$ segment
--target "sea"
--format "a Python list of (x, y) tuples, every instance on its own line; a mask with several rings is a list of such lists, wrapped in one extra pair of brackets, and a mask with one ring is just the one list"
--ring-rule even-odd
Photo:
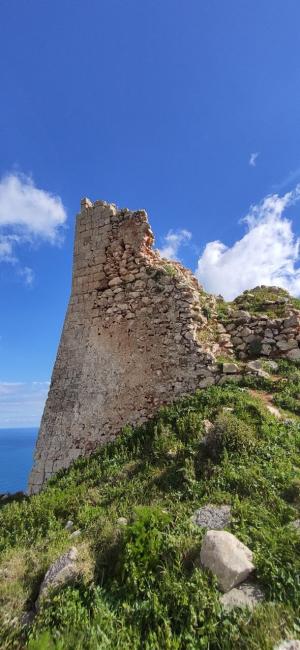
[(35, 443), (38, 432), (38, 428), (11, 428), (7, 429), (0, 429), (0, 493), (11, 493), (19, 491), (25, 491), (27, 486), (28, 476), (32, 465)]

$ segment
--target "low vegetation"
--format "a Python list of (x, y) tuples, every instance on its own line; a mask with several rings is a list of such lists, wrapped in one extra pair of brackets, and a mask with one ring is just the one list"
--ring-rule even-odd
[(292, 297), (286, 290), (277, 287), (263, 286), (258, 286), (251, 290), (247, 290), (237, 297), (231, 302), (226, 302), (220, 295), (216, 299), (216, 309), (219, 321), (225, 324), (229, 321), (230, 313), (239, 309), (244, 310), (255, 316), (262, 314), (268, 315), (269, 318), (283, 318), (288, 315), (290, 308), (300, 309), (300, 299)]
[(233, 301), (232, 306), (245, 309), (246, 310), (253, 314), (265, 313), (271, 318), (282, 318), (287, 314), (287, 310), (291, 307), (300, 308), (300, 300), (291, 296), (287, 291), (279, 287), (265, 286), (258, 286), (251, 290), (252, 291), (247, 290)]
[[(67, 471), (55, 476), (40, 495), (5, 504), (0, 511), (0, 645), (2, 649), (57, 650), (199, 650), (270, 650), (283, 638), (300, 636), (299, 606), (300, 534), (291, 523), (299, 517), (300, 501), (299, 465), (300, 437), (299, 412), (300, 372), (292, 363), (280, 362), (277, 375), (269, 378), (246, 377), (243, 385), (226, 385), (203, 390), (159, 412), (156, 418), (141, 427), (125, 430), (119, 438), (88, 459), (80, 459)], [(228, 529), (253, 550), (257, 582), (265, 594), (265, 601), (252, 612), (240, 610), (223, 611), (216, 583), (212, 575), (200, 567), (199, 558), (204, 531), (191, 522), (194, 511), (205, 503), (231, 505), (233, 517)], [(29, 624), (23, 615), (33, 609), (41, 581), (50, 563), (75, 544), (80, 554), (81, 578), (49, 595)], [(282, 420), (274, 418), (260, 396), (263, 391), (273, 392), (283, 414)], [(70, 519), (81, 533), (73, 538), (65, 526)], [(214, 435), (204, 429), (208, 420), (214, 424)]]

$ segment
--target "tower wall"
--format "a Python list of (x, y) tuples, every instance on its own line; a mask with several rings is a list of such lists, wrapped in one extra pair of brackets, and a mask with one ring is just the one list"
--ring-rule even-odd
[(168, 262), (152, 249), (153, 237), (145, 211), (118, 210), (113, 204), (97, 201), (93, 204), (85, 198), (76, 221), (72, 290), (38, 438), (33, 469), (30, 476), (29, 493), (37, 492), (48, 478), (60, 469), (67, 467), (79, 456), (88, 454), (100, 445), (114, 439), (126, 424), (134, 425), (143, 422), (157, 411), (160, 406), (196, 389), (214, 383), (217, 371), (212, 351), (201, 335), (207, 322), (202, 310), (200, 286), (192, 274), (179, 264)]

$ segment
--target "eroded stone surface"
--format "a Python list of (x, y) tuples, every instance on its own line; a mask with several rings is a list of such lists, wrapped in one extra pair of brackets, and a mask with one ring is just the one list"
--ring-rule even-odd
[(74, 580), (79, 575), (79, 569), (77, 564), (78, 552), (76, 547), (72, 547), (68, 552), (62, 555), (51, 565), (46, 573), (40, 588), (38, 599), (36, 605), (38, 607), (41, 601), (47, 594), (50, 590)]
[(300, 650), (300, 640), (294, 640), (288, 640), (284, 641), (275, 647), (274, 650)]
[(193, 514), (192, 519), (193, 523), (200, 527), (217, 530), (222, 530), (230, 523), (231, 519), (231, 507), (227, 505), (216, 506), (216, 505), (207, 504), (198, 510)]
[(256, 585), (252, 583), (244, 582), (244, 583), (232, 589), (226, 593), (221, 596), (220, 601), (222, 605), (225, 609), (229, 611), (235, 608), (243, 608), (253, 609), (260, 603), (264, 600), (264, 594), (260, 588)]
[(226, 531), (208, 530), (204, 538), (202, 544), (200, 557), (202, 565), (210, 570), (216, 577), (220, 588), (223, 592), (227, 592), (231, 589), (239, 584), (247, 578), (255, 568), (252, 562), (252, 551), (233, 535)]

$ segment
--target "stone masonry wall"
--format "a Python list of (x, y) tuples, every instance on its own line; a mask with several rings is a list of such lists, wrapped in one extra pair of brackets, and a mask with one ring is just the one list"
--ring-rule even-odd
[[(153, 237), (145, 211), (118, 210), (114, 203), (81, 201), (81, 211), (77, 217), (74, 256), (72, 290), (37, 443), (34, 463), (29, 484), (29, 493), (38, 492), (45, 481), (61, 468), (68, 467), (77, 456), (89, 454), (99, 446), (115, 438), (126, 424), (137, 425), (151, 417), (161, 406), (197, 389), (231, 380), (240, 381), (244, 372), (256, 372), (256, 366), (246, 363), (247, 359), (258, 357), (269, 358), (283, 357), (300, 362), (300, 312), (288, 305), (284, 318), (271, 318), (265, 314), (252, 314), (242, 309), (229, 309), (225, 319), (218, 315), (215, 298), (205, 293), (193, 275), (180, 264), (162, 259), (158, 252), (152, 249)], [(220, 354), (228, 361), (216, 363)]]
[(80, 455), (89, 453), (102, 444), (113, 439), (126, 424), (134, 425), (147, 419), (162, 405), (184, 394), (217, 382), (219, 370), (213, 353), (219, 348), (201, 335), (207, 326), (207, 319), (203, 313), (200, 286), (192, 274), (179, 264), (169, 263), (152, 250), (153, 237), (145, 211), (118, 210), (115, 205), (97, 201), (93, 204), (86, 198), (81, 204), (81, 213), (77, 216), (72, 289), (48, 397), (43, 416), (36, 448), (34, 466), (30, 477), (29, 492), (37, 492), (48, 478), (59, 469), (66, 467)]
[(300, 361), (300, 312), (296, 309), (290, 309), (289, 314), (282, 318), (271, 318), (264, 314), (255, 315), (243, 310), (233, 312), (228, 323), (225, 328), (230, 337), (232, 349), (238, 358), (244, 360), (250, 358), (261, 356), (267, 358), (286, 358), (293, 361)]

